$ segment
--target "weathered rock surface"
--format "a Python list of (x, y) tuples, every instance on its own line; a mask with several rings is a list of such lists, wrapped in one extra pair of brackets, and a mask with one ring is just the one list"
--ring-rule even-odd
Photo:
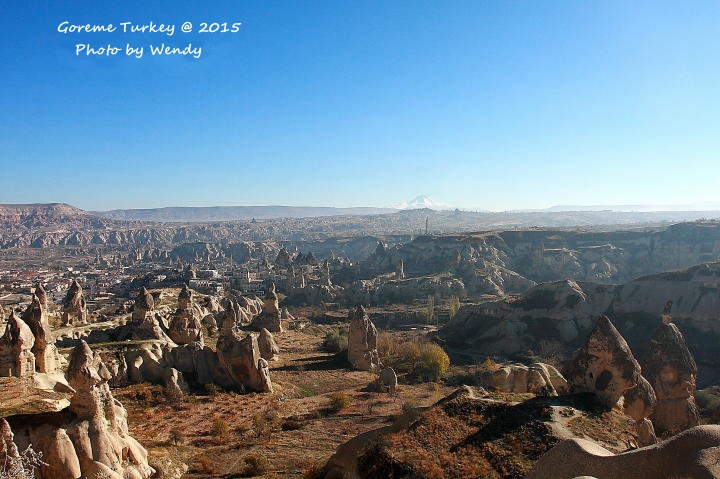
[(218, 364), (215, 375), (217, 383), (228, 388), (246, 388), (250, 390), (261, 392), (272, 392), (272, 385), (269, 375), (269, 367), (267, 361), (261, 357), (256, 336), (252, 333), (243, 338), (234, 330), (222, 329), (217, 344), (217, 350)]
[(60, 412), (36, 415), (31, 421), (24, 415), (7, 417), (11, 428), (16, 431), (14, 442), (23, 450), (29, 445), (42, 454), (43, 465), (38, 468), (38, 477), (42, 479), (76, 479), (82, 477), (107, 477), (113, 479), (122, 479), (126, 478), (141, 479), (149, 478), (155, 471), (147, 464), (147, 454), (144, 448), (127, 433), (127, 413), (120, 403), (113, 398), (107, 383), (109, 373), (98, 355), (94, 354), (84, 341), (80, 341), (71, 353), (67, 379), (75, 391), (70, 400), (69, 409)]
[(625, 392), (633, 388), (640, 382), (641, 368), (625, 340), (606, 316), (601, 316), (586, 342), (574, 358), (567, 372), (568, 380), (576, 392), (594, 392), (602, 402), (609, 407), (617, 406)]
[(178, 295), (178, 308), (173, 315), (170, 321), (168, 335), (175, 343), (181, 345), (196, 342), (202, 345), (203, 343), (202, 326), (192, 307), (192, 292), (185, 284)]
[(673, 479), (677, 478), (702, 479), (720, 478), (720, 425), (708, 425), (694, 427), (658, 444), (649, 446), (616, 455), (593, 442), (583, 439), (570, 439), (559, 443), (541, 457), (531, 472), (527, 475), (527, 479), (547, 479), (570, 478), (584, 475), (604, 479)]
[[(34, 344), (31, 350), (35, 357), (35, 367), (38, 372), (49, 373), (55, 372), (60, 367), (61, 361), (55, 346), (55, 339), (50, 328), (47, 317), (47, 304), (43, 302), (41, 296), (34, 294), (31, 303), (23, 314), (22, 318), (29, 327), (34, 336), (35, 340)], [(44, 294), (43, 290), (40, 294)]]
[(32, 351), (35, 342), (35, 338), (29, 326), (23, 321), (12, 311), (8, 319), (4, 334), (0, 339), (0, 377), (31, 377), (35, 372), (35, 357)]
[(714, 350), (720, 339), (720, 323), (715, 319), (720, 308), (720, 262), (700, 265), (684, 270), (643, 277), (620, 286), (564, 281), (541, 284), (527, 292), (519, 298), (475, 304), (464, 304), (451, 322), (439, 332), (452, 348), (480, 352), (484, 355), (521, 355), (530, 349), (541, 358), (567, 356), (582, 345), (598, 317), (605, 314), (610, 317), (637, 357), (644, 357), (648, 347), (649, 339), (662, 321), (662, 308), (669, 298), (673, 303), (673, 321), (682, 331), (689, 349), (697, 361), (705, 365), (699, 372), (697, 380), (700, 387), (720, 383), (720, 360)]
[(568, 383), (554, 366), (543, 363), (534, 363), (529, 366), (521, 364), (511, 364), (502, 366), (495, 370), (483, 371), (479, 377), (479, 386), (504, 392), (523, 393), (531, 393), (546, 396), (555, 396), (568, 392)]
[(699, 414), (694, 395), (696, 386), (697, 366), (686, 345), (682, 334), (676, 325), (672, 323), (663, 323), (658, 328), (650, 341), (650, 346), (647, 353), (642, 362), (644, 375), (649, 379), (657, 397), (657, 403), (651, 419), (657, 429), (664, 432), (676, 433), (685, 429), (695, 426), (699, 423)]
[(63, 324), (70, 325), (86, 323), (88, 317), (87, 309), (82, 287), (76, 280), (73, 280), (66, 294), (63, 304), (63, 311), (62, 318)]
[(274, 283), (270, 283), (268, 287), (263, 301), (262, 310), (259, 315), (252, 320), (251, 329), (259, 331), (264, 328), (273, 333), (283, 332), (279, 307), (279, 302)]
[(371, 370), (378, 367), (380, 363), (377, 350), (377, 331), (373, 323), (371, 322), (367, 313), (361, 304), (353, 311), (351, 310), (348, 315), (349, 324), (348, 341), (348, 360), (354, 369), (367, 370)]
[(168, 342), (174, 344), (163, 328), (159, 317), (153, 312), (154, 306), (154, 300), (151, 294), (143, 287), (136, 298), (131, 321), (117, 329), (117, 341), (146, 341), (150, 340)]
[(258, 345), (261, 357), (269, 361), (277, 359), (280, 353), (280, 350), (274, 339), (272, 334), (267, 329), (263, 328), (260, 332), (258, 340)]

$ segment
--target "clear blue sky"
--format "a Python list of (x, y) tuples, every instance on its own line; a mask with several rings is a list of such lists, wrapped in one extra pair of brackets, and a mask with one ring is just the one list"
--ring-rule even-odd
[[(0, 116), (0, 203), (65, 202), (87, 209), (262, 204), (349, 206), (389, 206), (423, 193), (455, 206), (489, 209), (539, 208), (557, 204), (682, 204), (720, 199), (720, 2), (712, 1), (405, 1), (126, 1), (122, 2), (13, 0), (2, 3)], [(145, 23), (175, 24), (175, 35), (121, 32), (120, 22)], [(203, 47), (200, 58), (149, 55), (149, 45)], [(116, 25), (115, 33), (57, 33), (63, 20), (75, 25)], [(243, 22), (238, 33), (197, 34), (201, 22)], [(123, 47), (115, 57), (76, 55), (76, 44)], [(145, 47), (142, 59), (124, 55), (127, 44)], [(194, 24), (193, 34), (179, 32), (183, 21)]]

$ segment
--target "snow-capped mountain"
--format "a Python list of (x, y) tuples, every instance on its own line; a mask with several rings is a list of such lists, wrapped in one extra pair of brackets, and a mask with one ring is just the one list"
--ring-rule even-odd
[(451, 207), (447, 204), (436, 201), (429, 197), (424, 195), (420, 195), (412, 199), (413, 200), (403, 202), (395, 206), (396, 209), (406, 210), (413, 209), (418, 209), (427, 208), (437, 210), (449, 209)]

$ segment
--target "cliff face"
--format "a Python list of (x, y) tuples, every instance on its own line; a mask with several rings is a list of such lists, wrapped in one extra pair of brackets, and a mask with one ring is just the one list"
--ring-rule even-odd
[(562, 281), (541, 284), (531, 289), (519, 298), (462, 307), (452, 322), (441, 330), (441, 335), (454, 347), (481, 355), (518, 355), (531, 351), (541, 356), (552, 357), (567, 355), (583, 343), (599, 315), (609, 316), (637, 355), (643, 356), (652, 335), (662, 320), (661, 314), (667, 301), (673, 301), (672, 313), (673, 321), (683, 333), (690, 351), (696, 359), (700, 368), (699, 382), (706, 385), (720, 378), (720, 361), (717, 357), (716, 346), (720, 338), (720, 261), (700, 265), (684, 270), (645, 276), (621, 285), (606, 285), (588, 282)]
[(445, 235), (420, 237), (398, 249), (396, 255), (404, 261), (405, 271), (409, 274), (431, 274), (448, 270), (467, 271), (472, 269), (483, 272), (510, 270), (530, 280), (538, 282), (568, 279), (609, 283), (625, 282), (642, 275), (686, 267), (720, 258), (720, 225), (716, 223), (682, 223), (660, 230), (648, 231), (581, 232), (554, 230), (505, 231), (490, 233)]

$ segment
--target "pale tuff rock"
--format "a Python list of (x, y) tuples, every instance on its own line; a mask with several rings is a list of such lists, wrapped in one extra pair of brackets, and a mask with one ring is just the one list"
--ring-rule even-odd
[(282, 247), (280, 250), (275, 260), (275, 265), (281, 268), (287, 268), (291, 266), (292, 260), (289, 253), (286, 248)]
[(80, 341), (71, 354), (67, 379), (75, 390), (70, 402), (69, 410), (38, 416), (37, 420), (28, 421), (27, 416), (8, 417), (8, 422), (0, 422), (0, 433), (3, 438), (12, 437), (8, 424), (16, 431), (14, 442), (24, 450), (28, 445), (42, 455), (43, 464), (36, 469), (36, 476), (40, 479), (76, 479), (82, 477), (104, 477), (112, 479), (147, 479), (155, 472), (148, 464), (146, 450), (128, 434), (127, 413), (120, 403), (112, 397), (106, 381), (110, 374), (98, 356), (93, 353), (84, 341)]
[(687, 430), (663, 442), (619, 454), (615, 454), (592, 442), (584, 439), (571, 439), (560, 442), (541, 457), (526, 479), (549, 479), (591, 477), (603, 479), (617, 478), (640, 479), (669, 479), (682, 478), (705, 479), (720, 478), (720, 425), (704, 425)]
[(85, 299), (83, 294), (83, 290), (79, 283), (75, 280), (73, 280), (68, 290), (63, 303), (63, 311), (62, 318), (63, 324), (68, 325), (81, 324), (87, 322), (87, 311)]
[(615, 407), (619, 403), (625, 392), (639, 384), (640, 367), (625, 340), (606, 316), (601, 316), (585, 344), (576, 355), (568, 371), (568, 380), (576, 392), (594, 392), (602, 403), (609, 407)]
[(33, 333), (35, 340), (32, 350), (35, 357), (35, 367), (38, 372), (47, 373), (55, 372), (60, 367), (60, 359), (55, 344), (55, 339), (48, 324), (46, 307), (39, 296), (34, 295), (31, 303), (23, 314), (23, 319)]
[(121, 328), (117, 338), (119, 341), (132, 340), (152, 340), (163, 341), (172, 344), (173, 342), (165, 332), (162, 327), (158, 317), (153, 313), (154, 305), (154, 300), (151, 294), (144, 287), (136, 298), (132, 316), (132, 320)]
[(267, 289), (263, 302), (262, 311), (266, 313), (279, 314), (279, 302), (278, 297), (276, 292), (276, 288), (274, 283), (270, 283)]
[(699, 414), (695, 401), (694, 394), (696, 386), (697, 366), (685, 343), (683, 336), (675, 324), (671, 323), (663, 323), (657, 329), (651, 339), (649, 348), (643, 362), (643, 373), (649, 380), (657, 396), (657, 403), (651, 418), (654, 424), (659, 430), (675, 433), (697, 425), (699, 421)]
[(651, 385), (643, 376), (639, 376), (639, 380), (637, 385), (624, 393), (623, 412), (635, 421), (634, 429), (637, 435), (637, 441), (639, 446), (645, 446), (653, 444), (657, 442), (653, 424), (648, 418), (652, 413), (657, 401), (655, 393)]
[(378, 380), (380, 386), (385, 390), (387, 390), (390, 395), (395, 396), (397, 391), (397, 387), (398, 383), (397, 376), (393, 368), (389, 367), (382, 370), (379, 375)]
[(518, 364), (509, 364), (494, 370), (483, 371), (479, 378), (480, 386), (504, 392), (523, 393), (531, 393), (546, 396), (555, 396), (566, 393), (568, 389), (567, 381), (553, 366), (543, 363), (534, 363), (529, 366)]
[(175, 343), (180, 345), (184, 344), (195, 343), (203, 344), (202, 326), (192, 307), (192, 292), (185, 284), (178, 295), (178, 308), (173, 315), (169, 327), (168, 335)]
[(218, 367), (216, 371), (216, 382), (225, 387), (239, 387), (261, 392), (272, 392), (272, 384), (270, 380), (268, 363), (260, 355), (257, 338), (253, 333), (241, 338), (237, 332), (224, 327), (218, 339), (217, 346)]
[(297, 319), (288, 311), (287, 307), (283, 307), (281, 311), (281, 319), (288, 320), (292, 320)]
[(275, 360), (278, 358), (280, 351), (274, 339), (272, 334), (267, 329), (263, 328), (260, 332), (258, 340), (258, 345), (261, 357), (268, 361)]
[(35, 288), (34, 295), (38, 297), (39, 300), (41, 305), (47, 310), (48, 303), (47, 300), (47, 295), (46, 291), (41, 283), (38, 282)]
[(140, 323), (144, 321), (148, 315), (151, 315), (154, 308), (154, 298), (144, 286), (136, 298), (132, 314), (132, 321), (135, 322)]
[(0, 339), (0, 377), (31, 377), (35, 372), (35, 357), (32, 351), (35, 342), (35, 338), (29, 326), (16, 315), (14, 311), (9, 316), (4, 335)]
[(14, 440), (14, 435), (11, 430), (9, 425), (4, 418), (0, 418), (0, 464), (7, 464), (11, 461), (19, 459), (20, 455), (17, 447), (13, 440)]
[(264, 328), (273, 333), (282, 332), (282, 327), (279, 308), (279, 302), (274, 283), (270, 283), (264, 298), (263, 303), (262, 310), (259, 315), (254, 318), (251, 325), (253, 330), (260, 330)]
[(362, 305), (358, 305), (355, 311), (351, 310), (348, 316), (349, 321), (348, 344), (348, 360), (354, 369), (366, 370), (370, 370), (379, 366), (379, 359), (377, 349), (377, 331)]
[(326, 259), (323, 263), (321, 270), (321, 285), (331, 287), (332, 283), (330, 275), (330, 268), (329, 261)]

